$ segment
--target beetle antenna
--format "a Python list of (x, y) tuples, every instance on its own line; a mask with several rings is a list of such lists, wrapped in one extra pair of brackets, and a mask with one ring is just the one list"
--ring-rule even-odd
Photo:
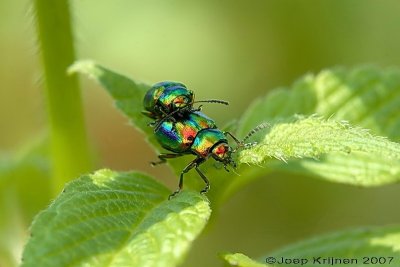
[(211, 100), (204, 100), (194, 101), (193, 104), (198, 103), (216, 103), (225, 105), (229, 105), (229, 102), (228, 101), (213, 99), (209, 99)]
[(257, 142), (245, 143), (245, 141), (259, 131), (268, 127), (270, 127), (270, 125), (269, 124), (264, 122), (260, 124), (253, 129), (244, 137), (242, 141), (238, 142), (237, 141), (238, 145), (232, 152), (234, 153), (241, 148), (247, 149), (257, 145)]
[(263, 122), (265, 123), (262, 123), (257, 126), (253, 129), (243, 138), (242, 143), (244, 144), (247, 139), (248, 139), (256, 133), (261, 130), (266, 128), (270, 127), (270, 124)]

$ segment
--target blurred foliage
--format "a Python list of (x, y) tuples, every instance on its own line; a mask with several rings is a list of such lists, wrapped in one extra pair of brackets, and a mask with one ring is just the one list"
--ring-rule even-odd
[[(349, 264), (353, 267), (359, 267), (367, 265), (392, 266), (398, 262), (399, 253), (397, 249), (399, 242), (399, 226), (389, 226), (385, 227), (363, 228), (343, 231), (318, 237), (300, 242), (264, 256), (259, 261), (265, 263), (266, 259), (271, 259), (271, 264), (261, 265), (266, 267), (298, 265), (305, 266), (319, 266), (326, 267), (343, 264), (344, 265)], [(261, 264), (251, 260), (243, 254), (238, 253), (234, 254), (227, 254), (223, 255), (223, 259), (231, 266), (252, 267), (257, 267)], [(273, 264), (274, 262), (282, 261), (282, 259), (286, 260), (288, 264)], [(335, 259), (342, 260), (342, 262), (335, 262)], [(347, 264), (344, 259), (348, 260)]]
[(0, 262), (0, 266), (14, 266), (19, 260), (23, 246), (26, 241), (27, 226), (29, 226), (34, 216), (48, 204), (51, 196), (50, 191), (50, 166), (47, 155), (48, 153), (48, 147), (41, 137), (39, 140), (34, 141), (13, 155), (4, 155), (1, 160), (0, 171)]
[[(80, 58), (91, 58), (149, 83), (167, 79), (180, 80), (196, 91), (198, 99), (219, 98), (231, 101), (231, 107), (207, 106), (207, 113), (222, 125), (241, 114), (253, 99), (276, 87), (290, 84), (296, 78), (305, 73), (336, 65), (350, 66), (363, 63), (371, 63), (381, 66), (400, 65), (399, 2), (395, 0), (305, 1), (203, 1), (199, 2), (177, 1), (139, 1), (117, 0), (111, 3), (88, 0), (72, 2), (77, 50)], [(188, 266), (214, 266), (218, 260), (213, 252), (225, 250), (250, 252), (257, 257), (266, 251), (313, 234), (355, 225), (377, 225), (400, 222), (400, 215), (393, 211), (393, 203), (399, 202), (398, 185), (365, 190), (308, 179), (298, 176), (273, 173), (242, 191), (225, 206), (220, 218), (198, 242), (189, 257)], [(41, 73), (35, 50), (35, 39), (29, 1), (7, 1), (0, 1), (0, 78), (2, 82), (0, 113), (1, 129), (0, 147), (2, 158), (1, 168), (10, 169), (16, 162), (18, 148), (46, 129), (42, 92), (37, 83)], [(117, 169), (135, 169), (148, 171), (174, 187), (177, 179), (164, 167), (152, 170), (147, 164), (157, 156), (143, 140), (143, 136), (125, 125), (126, 120), (113, 110), (110, 99), (102, 91), (89, 89), (84, 92), (87, 125), (91, 140), (99, 155), (99, 165)], [(23, 193), (17, 193), (14, 189), (19, 179), (1, 172), (0, 180), (14, 180), (13, 184), (0, 194), (4, 204), (0, 210), (0, 233), (7, 233), (7, 238), (2, 238), (0, 247), (10, 250), (0, 252), (0, 266), (9, 266), (19, 258), (22, 242), (26, 235), (28, 222), (36, 212), (49, 202), (42, 184), (34, 179), (46, 179), (46, 174), (24, 174)], [(24, 202), (31, 206), (26, 213), (17, 207)], [(342, 118), (350, 120), (352, 106)], [(38, 199), (38, 205), (25, 199)], [(27, 164), (32, 165), (35, 159), (29, 159)], [(399, 136), (389, 136), (393, 141)]]
[(75, 60), (74, 40), (69, 5), (69, 0), (47, 1), (49, 0), (33, 0), (33, 10), (40, 61), (43, 70), (42, 85), (47, 113), (49, 132), (50, 160), (52, 165), (51, 180), (54, 197), (64, 186), (64, 184), (80, 174), (93, 170), (88, 144), (81, 97), (81, 91), (78, 77), (66, 76), (66, 70)]

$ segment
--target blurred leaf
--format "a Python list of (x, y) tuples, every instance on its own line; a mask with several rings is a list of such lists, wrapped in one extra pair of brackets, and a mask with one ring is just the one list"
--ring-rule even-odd
[[(315, 257), (319, 257), (326, 258), (330, 257), (343, 258), (358, 258), (358, 263), (351, 266), (366, 266), (362, 261), (362, 257), (394, 257), (392, 264), (380, 265), (381, 266), (394, 266), (398, 263), (400, 256), (399, 244), (400, 244), (400, 226), (387, 226), (385, 227), (376, 227), (348, 230), (321, 236), (306, 240), (279, 250), (267, 256), (291, 258), (307, 258), (311, 260)], [(328, 264), (318, 266), (333, 266)]]
[(23, 213), (22, 213), (25, 223), (30, 223), (34, 215), (47, 204), (50, 198), (50, 164), (48, 156), (48, 151), (49, 149), (47, 141), (42, 138), (39, 140), (32, 142), (24, 146), (23, 149), (16, 153), (5, 156), (0, 160), (0, 192), (11, 191), (15, 192)]
[(257, 262), (251, 259), (245, 255), (240, 253), (236, 253), (232, 254), (225, 254), (221, 257), (225, 260), (226, 264), (226, 266), (230, 266), (235, 267), (233, 266), (244, 267), (266, 267), (271, 266), (273, 265), (268, 265)]
[(283, 118), (297, 114), (308, 115), (317, 114), (329, 118), (348, 121), (353, 125), (370, 129), (376, 134), (386, 136), (395, 141), (400, 140), (400, 113), (398, 108), (400, 104), (400, 69), (388, 69), (384, 70), (370, 66), (363, 66), (352, 69), (338, 67), (321, 71), (318, 75), (309, 74), (295, 82), (290, 89), (281, 89), (275, 90), (262, 99), (257, 99), (244, 114), (241, 119), (238, 133), (240, 137), (262, 122)]
[(9, 267), (18, 266), (20, 260), (22, 249), (27, 237), (26, 230), (28, 227), (29, 223), (24, 221), (23, 207), (21, 207), (20, 202), (15, 191), (11, 189), (0, 192), (0, 262), (0, 266), (5, 266)]
[[(367, 130), (356, 127), (351, 127), (348, 123), (335, 121), (331, 119), (325, 120), (315, 116), (309, 117), (298, 117), (288, 122), (275, 124), (270, 131), (258, 145), (250, 149), (242, 151), (240, 155), (240, 162), (243, 163), (260, 165), (273, 158), (285, 161), (298, 158), (315, 158), (315, 164), (303, 165), (301, 159), (293, 166), (290, 161), (285, 167), (285, 171), (293, 169), (303, 173), (318, 172), (323, 178), (327, 178), (332, 181), (365, 186), (375, 186), (400, 181), (400, 144), (389, 141), (385, 138), (371, 135)], [(346, 159), (347, 163), (343, 163), (339, 169), (336, 162), (330, 160), (336, 157)]]
[[(281, 258), (288, 259), (305, 259), (309, 261), (303, 266), (331, 266), (334, 264), (328, 263), (329, 259), (356, 259), (357, 263), (350, 264), (354, 267), (361, 266), (365, 266), (364, 257), (373, 257), (382, 258), (381, 260), (387, 262), (378, 266), (397, 266), (399, 261), (400, 255), (399, 245), (400, 243), (400, 226), (387, 226), (385, 227), (365, 228), (361, 229), (349, 230), (321, 236), (306, 240), (279, 250), (268, 255), (262, 258), (262, 261), (269, 257), (274, 257), (278, 262)], [(251, 261), (245, 256), (241, 254), (227, 254), (224, 258), (229, 262), (236, 260), (243, 264), (239, 265), (230, 265), (233, 266), (241, 266), (246, 267), (257, 266), (255, 261)], [(293, 264), (276, 264), (276, 266), (293, 266)], [(326, 258), (326, 262), (322, 261)], [(392, 259), (390, 263), (390, 256)]]
[(32, 142), (24, 146), (22, 150), (13, 154), (3, 155), (0, 160), (0, 266), (16, 266), (20, 258), (23, 245), (27, 237), (26, 231), (34, 216), (48, 204), (51, 196), (50, 189), (50, 165), (48, 157), (48, 143), (41, 138), (39, 140)]
[(23, 266), (75, 266), (79, 265), (98, 266), (175, 266), (181, 262), (192, 242), (205, 226), (211, 212), (206, 198), (197, 193), (189, 192), (184, 192), (168, 202), (169, 190), (146, 175), (134, 172), (126, 173), (119, 173), (108, 170), (101, 170), (90, 175), (86, 175), (68, 184), (51, 206), (37, 216), (33, 223), (31, 230), (32, 235), (25, 248), (23, 256)]

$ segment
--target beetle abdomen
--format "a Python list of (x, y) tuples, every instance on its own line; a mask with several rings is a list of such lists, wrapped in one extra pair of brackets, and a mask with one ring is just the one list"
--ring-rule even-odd
[(171, 120), (167, 120), (162, 123), (155, 133), (157, 140), (163, 148), (176, 153), (192, 153), (190, 148), (198, 133), (200, 131), (203, 129), (212, 129), (216, 128), (215, 122), (203, 114), (199, 112), (192, 112), (180, 121), (175, 122)]

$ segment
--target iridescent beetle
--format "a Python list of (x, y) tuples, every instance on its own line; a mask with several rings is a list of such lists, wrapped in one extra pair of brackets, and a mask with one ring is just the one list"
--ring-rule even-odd
[(195, 98), (193, 90), (188, 90), (184, 84), (177, 82), (165, 81), (154, 84), (148, 91), (144, 97), (143, 102), (145, 110), (141, 113), (156, 120), (148, 125), (155, 126), (155, 132), (163, 121), (171, 118), (174, 120), (181, 118), (185, 113), (195, 111), (200, 111), (201, 106), (196, 109), (192, 108), (195, 103), (216, 103), (228, 105), (228, 102), (221, 100), (209, 99), (211, 100), (194, 101)]
[[(232, 158), (232, 153), (236, 152), (239, 148), (245, 148), (253, 145), (256, 143), (244, 143), (248, 138), (261, 129), (267, 127), (267, 124), (261, 124), (248, 133), (244, 139), (240, 141), (229, 132), (224, 132), (218, 129), (215, 122), (202, 113), (197, 111), (193, 111), (184, 115), (180, 120), (174, 121), (167, 119), (163, 121), (155, 132), (156, 139), (162, 147), (172, 152), (161, 154), (157, 157), (161, 160), (157, 162), (152, 162), (153, 166), (166, 162), (166, 159), (174, 158), (189, 154), (193, 154), (197, 157), (187, 165), (182, 171), (180, 175), (179, 186), (177, 190), (171, 194), (169, 198), (173, 197), (180, 192), (183, 187), (183, 175), (193, 168), (194, 168), (207, 185), (200, 193), (205, 193), (210, 189), (210, 184), (206, 176), (200, 171), (199, 166), (211, 157), (217, 161), (222, 162), (226, 171), (229, 171), (226, 165), (231, 165), (235, 168), (236, 164)], [(234, 150), (229, 144), (227, 138), (228, 135), (238, 144)]]

